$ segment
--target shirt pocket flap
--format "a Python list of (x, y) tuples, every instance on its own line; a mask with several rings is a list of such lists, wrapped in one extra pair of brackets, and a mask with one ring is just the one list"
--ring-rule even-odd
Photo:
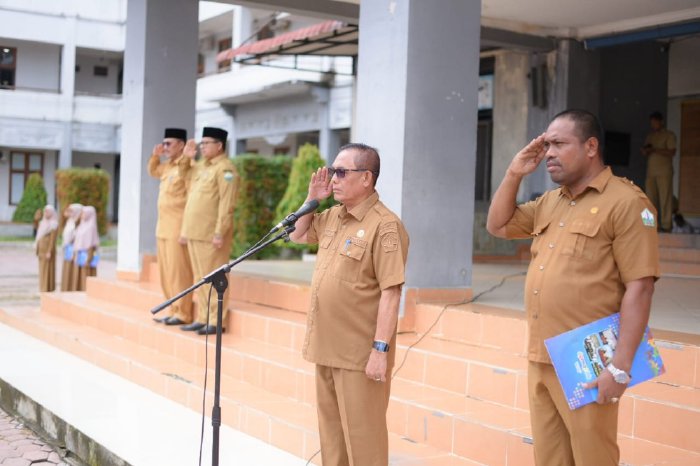
[(335, 230), (327, 229), (325, 230), (324, 230), (323, 234), (319, 241), (319, 247), (325, 249), (327, 249), (330, 245), (336, 232)]
[(600, 223), (599, 223), (578, 219), (573, 221), (570, 227), (570, 233), (581, 234), (588, 237), (595, 237), (600, 229)]
[(367, 241), (357, 238), (353, 237), (347, 239), (340, 253), (344, 256), (358, 261), (361, 260), (365, 252), (367, 245)]

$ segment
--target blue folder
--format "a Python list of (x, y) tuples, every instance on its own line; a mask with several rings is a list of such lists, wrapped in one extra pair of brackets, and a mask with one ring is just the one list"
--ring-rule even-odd
[[(619, 333), (620, 314), (616, 313), (609, 316), (545, 340), (545, 344), (571, 410), (575, 409), (596, 401), (598, 396), (598, 388), (586, 389), (581, 385), (595, 380), (598, 376), (612, 360)], [(635, 354), (630, 373), (632, 378), (629, 387), (663, 374), (665, 370), (662, 360), (649, 328), (647, 327), (641, 342)]]

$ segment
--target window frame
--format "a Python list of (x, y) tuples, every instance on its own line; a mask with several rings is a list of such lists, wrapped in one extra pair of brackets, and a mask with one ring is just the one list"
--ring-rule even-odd
[[(23, 182), (23, 189), (22, 193), (24, 193), (29, 176), (34, 173), (38, 173), (43, 178), (44, 174), (45, 156), (46, 155), (42, 152), (22, 151), (16, 150), (11, 150), (9, 159), (9, 182), (8, 203), (12, 206), (17, 206), (21, 200), (21, 196), (17, 203), (13, 202), (12, 196), (13, 174), (23, 174), (24, 177)], [(24, 169), (21, 170), (13, 168), (13, 159), (15, 155), (20, 155), (24, 156)], [(39, 170), (31, 170), (29, 162), (32, 155), (39, 155), (41, 164)]]
[(6, 46), (0, 45), (0, 49), (9, 49), (13, 57), (13, 61), (12, 65), (4, 65), (0, 63), (0, 70), (11, 70), (12, 72), (13, 80), (12, 78), (13, 84), (11, 85), (7, 85), (0, 83), (0, 89), (16, 89), (16, 76), (18, 56), (18, 51), (17, 47)]

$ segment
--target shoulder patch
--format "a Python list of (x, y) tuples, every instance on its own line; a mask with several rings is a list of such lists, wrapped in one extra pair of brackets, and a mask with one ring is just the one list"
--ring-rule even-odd
[(398, 250), (399, 241), (398, 228), (397, 222), (393, 221), (380, 226), (379, 230), (380, 242), (385, 253), (386, 252), (393, 252)]
[(232, 181), (234, 177), (233, 172), (229, 170), (225, 170), (224, 173), (223, 177), (227, 182), (231, 182)]
[(655, 227), (656, 225), (654, 215), (648, 208), (645, 208), (641, 213), (641, 218), (644, 225), (644, 226), (651, 227)]

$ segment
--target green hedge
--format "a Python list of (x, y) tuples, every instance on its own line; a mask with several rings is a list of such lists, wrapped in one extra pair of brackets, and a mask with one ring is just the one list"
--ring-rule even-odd
[(43, 179), (38, 173), (33, 173), (28, 178), (20, 201), (12, 217), (12, 222), (25, 223), (33, 223), (35, 214), (38, 209), (43, 209), (47, 204), (47, 195)]
[[(70, 168), (57, 170), (56, 175), (56, 185), (59, 208), (61, 214), (71, 203), (79, 203), (86, 206), (91, 204), (96, 210), (99, 234), (103, 235), (107, 233), (107, 205), (109, 198), (110, 177), (106, 171), (100, 169), (86, 168)], [(60, 215), (62, 222), (64, 215)]]
[[(292, 160), (289, 156), (276, 156), (272, 157), (253, 154), (243, 154), (232, 159), (240, 178), (237, 201), (234, 213), (234, 225), (232, 257), (239, 256), (266, 234), (275, 223), (275, 209), (286, 189)], [(277, 255), (280, 247), (273, 245), (252, 257), (260, 259)]]
[[(308, 187), (312, 174), (319, 168), (325, 166), (325, 162), (320, 156), (318, 147), (308, 143), (299, 148), (297, 157), (294, 159), (286, 191), (276, 210), (276, 222), (280, 221), (290, 213), (295, 211), (302, 205), (306, 198), (308, 193)], [(283, 245), (286, 247), (299, 250), (303, 249), (307, 249), (314, 252), (318, 249), (316, 246), (301, 245), (290, 242)], [(332, 196), (320, 203), (318, 210), (320, 212), (335, 204)]]

